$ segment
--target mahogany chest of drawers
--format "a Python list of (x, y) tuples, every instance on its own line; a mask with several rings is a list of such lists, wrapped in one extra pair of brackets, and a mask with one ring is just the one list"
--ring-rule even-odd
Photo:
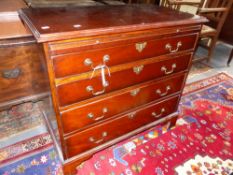
[(180, 97), (190, 66), (193, 52), (195, 48), (201, 26), (206, 19), (184, 13), (180, 13), (156, 6), (140, 5), (127, 6), (109, 6), (87, 7), (64, 9), (24, 9), (20, 11), (20, 16), (29, 27), (39, 43), (43, 43), (49, 77), (54, 109), (56, 114), (56, 120), (58, 125), (62, 155), (64, 159), (64, 169), (66, 173), (73, 172), (76, 166), (96, 152), (157, 124), (166, 123), (175, 124), (177, 116), (177, 109)]

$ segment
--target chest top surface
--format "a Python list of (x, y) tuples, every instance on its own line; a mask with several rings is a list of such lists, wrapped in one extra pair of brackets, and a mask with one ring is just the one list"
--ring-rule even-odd
[(94, 36), (98, 35), (142, 30), (172, 26), (195, 24), (204, 22), (204, 18), (186, 13), (179, 12), (165, 8), (152, 5), (126, 5), (122, 6), (95, 6), (87, 7), (65, 8), (60, 9), (56, 8), (21, 9), (19, 13), (24, 22), (27, 24), (39, 42), (43, 42), (66, 39), (81, 37)]

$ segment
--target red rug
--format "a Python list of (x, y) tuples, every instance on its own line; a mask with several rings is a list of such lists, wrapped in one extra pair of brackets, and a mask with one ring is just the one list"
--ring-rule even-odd
[(147, 175), (171, 175), (175, 174), (186, 175), (228, 175), (233, 173), (233, 84), (233, 79), (224, 73), (186, 86), (180, 105), (180, 118), (176, 128), (161, 135), (166, 128), (157, 127), (136, 136), (130, 139), (98, 153), (89, 160), (78, 167), (78, 175), (134, 175), (138, 174)]

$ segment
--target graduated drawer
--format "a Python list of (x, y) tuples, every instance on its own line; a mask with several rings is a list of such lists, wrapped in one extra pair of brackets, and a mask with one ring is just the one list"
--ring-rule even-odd
[(160, 60), (154, 59), (154, 63), (150, 63), (140, 64), (141, 60), (136, 66), (120, 71), (113, 72), (110, 77), (106, 74), (106, 78), (108, 82), (108, 87), (103, 87), (100, 74), (95, 77), (81, 80), (65, 84), (59, 85), (57, 88), (57, 93), (58, 99), (60, 106), (64, 106), (68, 105), (90, 98), (116, 90), (120, 89), (157, 78), (162, 76), (175, 74), (175, 73), (186, 70), (190, 62), (191, 54), (186, 55), (177, 57), (173, 57), (170, 59), (164, 60)]
[(115, 115), (131, 109), (150, 102), (169, 95), (180, 91), (182, 87), (185, 76), (185, 74), (181, 74), (173, 77), (158, 81), (152, 80), (154, 81), (147, 82), (134, 87), (135, 88), (128, 88), (128, 90), (120, 91), (107, 96), (97, 101), (92, 102), (84, 105), (75, 107), (65, 111), (61, 112), (61, 116), (63, 127), (63, 131), (65, 134), (76, 130), (81, 129), (95, 123), (106, 119)]
[(66, 138), (65, 141), (67, 149), (67, 157), (71, 157), (88, 150), (113, 139), (125, 134), (138, 128), (146, 124), (150, 123), (170, 114), (176, 111), (178, 103), (179, 96), (176, 96), (169, 99), (162, 101), (158, 103), (152, 103), (146, 106), (144, 106), (122, 116), (113, 120), (108, 121), (83, 131), (75, 134)]
[(121, 45), (117, 45), (114, 47), (105, 48), (101, 49), (89, 49), (92, 51), (87, 51), (56, 56), (52, 57), (55, 75), (58, 78), (72, 75), (90, 71), (95, 67), (101, 64), (105, 64), (110, 67), (115, 65), (129, 62), (141, 59), (154, 57), (157, 56), (176, 52), (185, 50), (194, 49), (195, 42), (197, 35), (195, 32), (194, 34), (190, 34), (186, 35), (169, 37), (164, 38), (147, 40), (146, 39), (142, 39), (133, 42), (126, 45), (122, 41)]

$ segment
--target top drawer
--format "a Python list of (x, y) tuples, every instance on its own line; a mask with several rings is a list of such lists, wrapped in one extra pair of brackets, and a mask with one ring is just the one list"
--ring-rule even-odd
[(123, 42), (119, 45), (115, 47), (109, 47), (101, 49), (97, 49), (89, 51), (72, 53), (73, 54), (65, 54), (52, 57), (55, 75), (56, 78), (59, 78), (93, 70), (93, 68), (101, 64), (105, 64), (108, 66), (112, 66), (137, 60), (146, 58), (150, 58), (155, 56), (173, 53), (180, 51), (188, 50), (194, 48), (197, 36), (196, 32), (192, 34), (188, 34), (180, 36), (167, 37), (162, 39), (156, 38), (158, 39), (142, 39), (134, 40), (129, 44), (124, 44)]

